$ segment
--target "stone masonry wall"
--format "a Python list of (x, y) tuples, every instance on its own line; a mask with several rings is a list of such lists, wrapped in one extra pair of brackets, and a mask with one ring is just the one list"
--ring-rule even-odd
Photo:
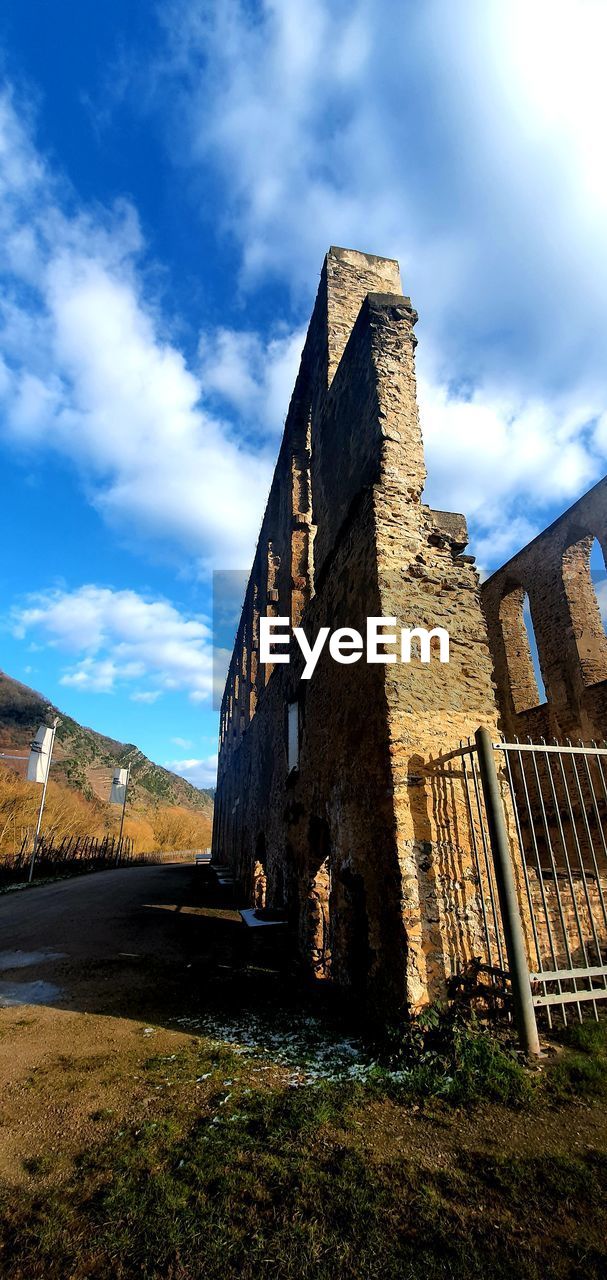
[[(541, 534), (483, 583), (481, 597), (492, 652), (502, 728), (507, 736), (583, 741), (603, 741), (607, 736), (607, 642), (589, 566), (592, 541), (596, 538), (607, 556), (607, 479), (602, 480)], [(523, 601), (527, 593), (547, 701), (542, 702), (533, 670), (528, 637), (523, 617)]]
[[(488, 579), (480, 589), (493, 659), (502, 731), (508, 740), (604, 745), (607, 734), (607, 641), (590, 569), (590, 552), (596, 537), (605, 556), (607, 552), (607, 479), (603, 479), (555, 522)], [(541, 958), (565, 967), (600, 961), (599, 949), (607, 947), (607, 844), (606, 763), (590, 759), (536, 755), (532, 761), (527, 754), (514, 769), (513, 779), (529, 876)], [(534, 671), (529, 638), (523, 612), (527, 596), (546, 698), (542, 699)], [(547, 880), (541, 894), (537, 874), (538, 861)], [(532, 969), (536, 947), (530, 947)]]
[[(464, 555), (467, 536), (463, 517), (432, 511), (421, 502), (425, 470), (415, 394), (413, 308), (401, 292), (396, 262), (333, 248), (326, 258), (250, 578), (222, 704), (219, 765), (213, 841), (213, 860), (231, 865), (254, 903), (285, 909), (296, 955), (309, 973), (360, 992), (376, 1012), (415, 1008), (444, 993), (447, 979), (479, 951), (479, 884), (474, 872), (464, 794), (444, 795), (433, 762), (484, 723), (495, 732), (496, 714), (487, 640), (471, 558)], [(259, 618), (263, 613), (290, 618), (313, 640), (321, 626), (352, 626), (365, 635), (367, 616), (396, 617), (398, 626), (445, 626), (451, 634), (451, 663), (369, 664), (338, 665), (325, 648), (311, 681), (301, 681), (302, 658), (293, 643), (290, 664), (264, 668), (258, 662)], [(289, 772), (287, 762), (288, 704), (298, 704), (300, 748), (298, 768)]]

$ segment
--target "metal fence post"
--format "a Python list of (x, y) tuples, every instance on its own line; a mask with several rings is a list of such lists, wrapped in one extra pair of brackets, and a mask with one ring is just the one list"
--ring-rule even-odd
[(482, 726), (475, 734), (481, 780), (500, 905), (505, 944), (511, 979), (515, 1017), (522, 1048), (527, 1055), (538, 1056), (540, 1049), (535, 1010), (533, 1005), (526, 950), (502, 801), (496, 767), (492, 740), (488, 730)]

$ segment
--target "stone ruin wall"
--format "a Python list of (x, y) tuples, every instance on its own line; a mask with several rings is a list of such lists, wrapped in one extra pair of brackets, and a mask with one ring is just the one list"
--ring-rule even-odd
[[(376, 1009), (416, 1008), (445, 993), (446, 978), (481, 949), (477, 883), (473, 872), (466, 806), (460, 788), (445, 789), (430, 761), (456, 746), (482, 723), (497, 731), (490, 660), (473, 563), (464, 553), (467, 537), (464, 518), (431, 510), (421, 502), (425, 471), (415, 392), (413, 309), (402, 293), (397, 262), (333, 248), (326, 258), (247, 590), (221, 709), (219, 765), (213, 840), (213, 860), (230, 865), (254, 903), (285, 908), (301, 963), (309, 972), (363, 992)], [(313, 639), (320, 627), (356, 626), (364, 635), (367, 616), (395, 616), (399, 625), (446, 626), (451, 636), (451, 662), (337, 665), (324, 650), (311, 681), (300, 681), (302, 662), (297, 645), (292, 647), (291, 664), (262, 668), (258, 661), (259, 616), (287, 616)], [(287, 773), (287, 707), (299, 698), (300, 754), (298, 771)]]
[[(607, 736), (607, 641), (589, 565), (592, 544), (595, 537), (607, 557), (607, 477), (596, 485), (557, 520), (484, 582), (480, 594), (493, 656), (502, 729), (507, 737), (583, 742), (603, 742)], [(523, 601), (527, 593), (547, 700), (543, 703), (534, 672), (528, 636), (523, 617)]]
[[(603, 479), (558, 519), (489, 578), (481, 587), (481, 600), (494, 662), (501, 728), (507, 740), (604, 745), (607, 734), (607, 641), (590, 567), (590, 554), (595, 537), (607, 556), (607, 479)], [(548, 809), (548, 822), (561, 892), (551, 876), (544, 831), (545, 823), (530, 769), (528, 787), (536, 841), (526, 832), (528, 872), (540, 935), (540, 946), (546, 960), (550, 953), (535, 862), (538, 855), (550, 878), (545, 886), (546, 905), (560, 965), (568, 966), (558, 919), (563, 914), (569, 939), (577, 939), (579, 922), (592, 962), (597, 963), (595, 929), (602, 945), (607, 944), (607, 923), (600, 895), (607, 899), (607, 860), (604, 854), (607, 807), (601, 799), (601, 766), (590, 764), (599, 815), (589, 786), (586, 765), (579, 765), (581, 797), (575, 781), (563, 782), (556, 764), (549, 779), (546, 762), (540, 755), (536, 763)], [(544, 700), (537, 681), (522, 608), (527, 595), (545, 694)], [(526, 803), (518, 770), (513, 777), (521, 811)], [(563, 853), (563, 839), (569, 851), (574, 889), (572, 894)], [(566, 817), (571, 802), (574, 816), (573, 827)], [(588, 883), (584, 884), (579, 867), (580, 855)], [(593, 928), (585, 899), (592, 907)], [(557, 804), (551, 804), (552, 786)]]

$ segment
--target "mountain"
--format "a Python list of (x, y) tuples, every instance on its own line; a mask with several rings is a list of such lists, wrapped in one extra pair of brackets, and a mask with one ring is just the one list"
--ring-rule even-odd
[(58, 782), (62, 781), (87, 797), (107, 801), (113, 770), (118, 766), (132, 765), (128, 808), (131, 813), (144, 813), (162, 806), (177, 806), (187, 810), (199, 812), (212, 820), (214, 791), (196, 788), (186, 780), (149, 760), (135, 745), (119, 742), (82, 725), (56, 708), (34, 690), (0, 671), (0, 752), (26, 751), (39, 725), (57, 715), (60, 719), (53, 756), (52, 777)]

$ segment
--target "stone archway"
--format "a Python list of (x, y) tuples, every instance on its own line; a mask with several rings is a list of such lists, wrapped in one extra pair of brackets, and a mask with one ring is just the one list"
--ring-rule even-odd
[(303, 940), (306, 961), (314, 976), (321, 979), (329, 977), (331, 969), (331, 927), (330, 914), (332, 881), (330, 832), (328, 823), (324, 820), (313, 816), (309, 826), (309, 849), (306, 882), (304, 922), (305, 936)]
[(265, 908), (266, 904), (267, 879), (266, 846), (264, 833), (259, 833), (256, 842), (252, 876), (252, 900), (254, 908), (259, 909)]

